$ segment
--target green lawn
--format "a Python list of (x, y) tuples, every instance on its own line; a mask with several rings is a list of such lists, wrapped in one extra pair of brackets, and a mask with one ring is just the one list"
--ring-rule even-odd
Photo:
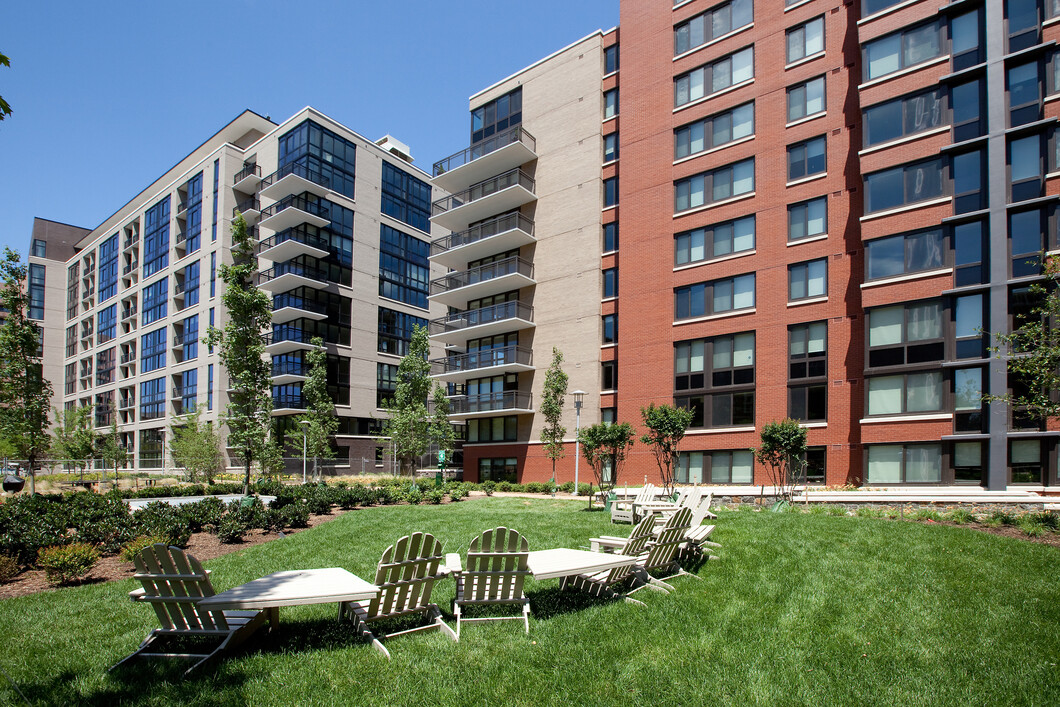
[[(135, 648), (153, 625), (154, 613), (127, 600), (133, 581), (88, 586), (0, 602), (0, 665), (34, 704), (83, 704), (473, 704), (887, 704), (1060, 704), (1060, 549), (957, 528), (872, 519), (742, 511), (722, 514), (715, 535), (722, 559), (699, 567), (700, 580), (679, 577), (673, 595), (639, 592), (647, 608), (559, 593), (556, 580), (527, 585), (533, 613), (529, 638), (518, 621), (466, 625), (458, 644), (433, 631), (390, 641), (391, 663), (334, 620), (335, 605), (282, 609), (280, 631), (251, 639), (243, 648), (189, 680), (179, 681), (180, 666), (145, 660), (121, 674), (107, 675), (105, 669)], [(588, 537), (613, 530), (604, 514), (586, 512), (582, 503), (495, 497), (440, 506), (379, 507), (354, 511), (321, 527), (208, 562), (218, 591), (278, 570), (340, 565), (369, 580), (384, 547), (415, 529), (434, 532), (449, 552), (464, 551), (473, 535), (503, 524), (521, 530), (533, 549), (585, 545)], [(435, 591), (435, 600), (448, 614), (454, 583), (446, 580)], [(17, 694), (0, 674), (0, 703), (18, 703)]]

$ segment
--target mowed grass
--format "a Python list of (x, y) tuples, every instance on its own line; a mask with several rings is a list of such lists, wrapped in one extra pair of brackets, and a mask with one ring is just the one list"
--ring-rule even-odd
[[(152, 611), (125, 598), (134, 581), (78, 587), (0, 602), (0, 666), (34, 704), (516, 705), (895, 704), (1060, 704), (1060, 549), (963, 529), (872, 519), (742, 511), (721, 513), (714, 536), (721, 559), (695, 569), (701, 579), (677, 578), (673, 595), (638, 592), (647, 608), (559, 592), (556, 581), (528, 582), (533, 615), (529, 637), (519, 621), (466, 624), (459, 644), (434, 631), (389, 641), (390, 663), (335, 618), (335, 605), (281, 609), (280, 630), (259, 636), (187, 681), (179, 678), (185, 664), (155, 659), (111, 675), (105, 670), (134, 649), (156, 622)], [(403, 534), (422, 529), (440, 537), (447, 552), (465, 551), (473, 535), (500, 524), (522, 531), (533, 549), (584, 546), (591, 535), (629, 533), (577, 502), (492, 498), (439, 506), (399, 506), (357, 510), (323, 526), (208, 562), (218, 591), (282, 569), (340, 566), (370, 580), (382, 550)], [(433, 598), (451, 619), (452, 580), (438, 585)], [(0, 702), (21, 703), (10, 683), (0, 674)]]

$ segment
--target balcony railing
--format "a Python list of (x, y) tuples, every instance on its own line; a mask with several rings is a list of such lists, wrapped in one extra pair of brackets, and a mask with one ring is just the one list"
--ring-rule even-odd
[(288, 293), (283, 293), (275, 296), (274, 295), (272, 309), (274, 312), (287, 307), (318, 314), (327, 314), (327, 307), (322, 303), (299, 296)]
[(193, 398), (197, 395), (197, 387), (175, 387), (172, 388), (171, 399), (178, 400), (186, 397)]
[(233, 184), (237, 184), (250, 176), (261, 176), (261, 169), (259, 165), (254, 164), (252, 165), (247, 165), (235, 175)]
[(189, 205), (187, 201), (182, 201), (178, 203), (176, 210), (176, 214), (179, 215), (187, 211)]
[(478, 394), (452, 398), (450, 402), (450, 414), (462, 414), (511, 410), (529, 410), (531, 403), (531, 393), (516, 391)]
[(288, 274), (304, 277), (324, 283), (329, 282), (329, 273), (325, 270), (314, 266), (301, 264), (296, 262), (285, 262), (278, 263), (271, 268), (258, 274), (258, 285), (262, 284)]
[(516, 318), (532, 322), (533, 314), (533, 307), (518, 301), (511, 301), (479, 309), (460, 311), (429, 322), (429, 333), (433, 335), (450, 332), (499, 321)]
[(443, 277), (430, 281), (430, 294), (435, 295), (505, 276), (515, 274), (520, 274), (532, 280), (534, 270), (533, 263), (517, 256), (513, 256), (461, 272), (452, 273)]
[(256, 250), (258, 254), (286, 242), (291, 241), (297, 242), (318, 249), (328, 251), (332, 248), (329, 240), (308, 232), (303, 229), (296, 228), (278, 233), (259, 243)]
[(129, 249), (129, 248), (138, 243), (140, 239), (139, 234), (136, 234), (125, 239), (123, 245), (123, 250)]
[(432, 204), (432, 217), (514, 186), (520, 185), (533, 193), (536, 181), (520, 169), (516, 168), (474, 185), (463, 191), (440, 199)]
[(260, 201), (257, 196), (253, 196), (240, 202), (233, 208), (233, 217), (240, 213), (246, 213), (252, 211), (260, 211)]
[(289, 208), (296, 208), (300, 210), (325, 219), (330, 219), (329, 211), (326, 207), (314, 202), (309, 201), (304, 195), (291, 195), (273, 204), (261, 211), (261, 220), (263, 221)]
[(188, 284), (185, 280), (181, 282), (177, 282), (174, 286), (174, 293), (176, 297), (183, 294), (187, 288)]
[(466, 149), (437, 162), (433, 166), (433, 176), (438, 176), (511, 144), (521, 142), (531, 150), (536, 152), (536, 139), (520, 125), (497, 134)]
[(260, 188), (264, 189), (279, 181), (283, 178), (289, 175), (295, 175), (326, 188), (330, 188), (330, 180), (317, 170), (312, 170), (306, 165), (298, 162), (285, 165), (275, 172), (265, 177), (261, 181)]
[(437, 359), (431, 361), (434, 366), (434, 373), (440, 374), (455, 373), (513, 364), (532, 365), (532, 349), (513, 345)]
[(128, 409), (135, 407), (135, 402), (134, 398), (121, 398), (119, 404), (119, 409), (123, 410)]
[(431, 255), (435, 255), (458, 247), (467, 245), (492, 236), (512, 230), (519, 229), (530, 235), (534, 235), (534, 221), (518, 213), (513, 213), (487, 220), (471, 228), (437, 239), (431, 243)]
[(273, 394), (273, 409), (305, 409), (306, 405), (303, 395), (299, 394), (282, 394), (284, 395)]
[(137, 307), (130, 307), (123, 309), (122, 314), (122, 321), (126, 320), (136, 316), (137, 312)]
[(285, 327), (265, 334), (264, 339), (266, 346), (279, 343), (288, 342), (292, 342), (310, 344), (313, 338), (320, 336), (319, 334), (306, 331), (302, 329), (289, 327)]
[(271, 376), (276, 377), (288, 375), (295, 376), (308, 376), (309, 367), (304, 362), (288, 360), (274, 360), (271, 365)]
[(132, 363), (136, 361), (136, 356), (135, 352), (126, 353), (121, 355), (120, 362), (122, 365), (126, 365)]
[(198, 342), (198, 337), (197, 333), (191, 333), (179, 335), (175, 335), (173, 339), (173, 347), (181, 347), (194, 342)]

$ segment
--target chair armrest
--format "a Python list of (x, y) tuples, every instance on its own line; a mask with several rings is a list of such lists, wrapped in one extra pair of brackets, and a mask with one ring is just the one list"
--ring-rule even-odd
[(131, 601), (141, 601), (146, 593), (145, 589), (141, 588), (136, 590), (130, 591), (128, 595)]
[(448, 570), (453, 573), (458, 573), (462, 572), (462, 563), (460, 553), (447, 553), (445, 556), (445, 565)]

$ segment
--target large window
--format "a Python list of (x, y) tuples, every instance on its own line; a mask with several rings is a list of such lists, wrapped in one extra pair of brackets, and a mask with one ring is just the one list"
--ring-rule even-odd
[(788, 205), (788, 241), (794, 241), (823, 235), (827, 233), (827, 197), (821, 197), (804, 202)]
[(619, 70), (619, 45), (611, 45), (603, 49), (604, 57), (604, 74), (607, 75)]
[(479, 458), (479, 481), (487, 481), (485, 480), (516, 482), (518, 469), (518, 460), (515, 458)]
[(1009, 142), (1009, 171), (1011, 198), (1013, 202), (1036, 198), (1042, 196), (1043, 153), (1041, 136), (1037, 134), (1027, 136), (1014, 139)]
[(46, 269), (44, 265), (30, 263), (28, 267), (28, 299), (27, 318), (34, 320), (43, 320), (45, 307)]
[(612, 344), (617, 343), (618, 333), (617, 335), (618, 321), (618, 314), (610, 314), (602, 316), (602, 344)]
[(755, 249), (755, 216), (752, 215), (735, 220), (676, 234), (675, 239), (675, 265), (678, 266)]
[(355, 177), (356, 145), (310, 120), (307, 120), (278, 138), (278, 173), (283, 174), (293, 173), (308, 176), (311, 180), (321, 182), (329, 188), (352, 199), (355, 193)]
[(184, 205), (186, 209), (185, 216), (185, 228), (184, 233), (186, 237), (185, 247), (188, 253), (198, 251), (200, 247), (202, 222), (202, 199), (203, 173), (200, 172), (186, 183), (186, 193)]
[[(164, 439), (165, 433), (163, 429), (140, 430), (139, 451), (139, 468), (162, 468), (164, 453)], [(159, 378), (157, 382), (162, 383), (162, 394), (164, 400), (164, 380)], [(155, 416), (152, 412), (153, 417), (160, 417), (161, 413)]]
[(984, 221), (972, 221), (954, 226), (953, 233), (954, 263), (954, 286), (959, 287), (982, 283), (984, 279)]
[(119, 243), (119, 235), (115, 234), (102, 242), (99, 248), (99, 272), (98, 276), (99, 286), (99, 301), (103, 302), (115, 295), (117, 291)]
[(899, 366), (939, 361), (944, 359), (944, 348), (943, 307), (939, 301), (928, 300), (869, 309), (868, 316), (869, 367)]
[(611, 89), (603, 93), (604, 105), (604, 119), (607, 120), (619, 114), (619, 94), (618, 89)]
[(603, 225), (603, 252), (606, 253), (617, 251), (619, 246), (619, 226), (617, 221)]
[(786, 31), (786, 61), (790, 64), (820, 53), (824, 52), (824, 17), (819, 17)]
[(612, 133), (604, 136), (603, 161), (606, 163), (618, 159), (619, 152), (618, 133)]
[(892, 236), (868, 241), (866, 245), (866, 276), (868, 280), (892, 277), (913, 273), (934, 270), (942, 267), (944, 262), (944, 241), (942, 228)]
[(103, 344), (115, 338), (116, 330), (117, 304), (113, 304), (100, 310), (97, 316), (97, 327), (98, 343)]
[(1008, 52), (1015, 52), (1037, 44), (1040, 32), (1040, 23), (1043, 19), (1038, 0), (1005, 0), (1005, 15), (1007, 27), (1008, 43)]
[(866, 198), (866, 213), (882, 211), (939, 197), (944, 194), (943, 173), (943, 163), (941, 157), (879, 171), (865, 176)]
[(789, 364), (788, 414), (792, 419), (808, 421), (818, 421), (825, 420), (827, 416), (827, 323), (822, 321), (805, 324), (793, 325), (788, 328)]
[(142, 323), (146, 325), (165, 317), (167, 313), (168, 289), (168, 276), (144, 288), (143, 301)]
[(618, 176), (603, 180), (603, 202), (605, 208), (614, 206), (618, 204), (619, 194), (619, 187)]
[(959, 142), (981, 136), (984, 131), (984, 122), (985, 111), (983, 95), (983, 82), (978, 79), (950, 87), (949, 98), (953, 125), (952, 129), (954, 142)]
[(938, 23), (931, 23), (891, 34), (867, 43), (863, 47), (865, 80), (875, 79), (925, 62), (942, 55), (942, 37)]
[(141, 336), (141, 373), (147, 373), (162, 368), (166, 365), (166, 326)]
[(33, 238), (31, 244), (31, 255), (35, 257), (45, 258), (47, 251), (47, 244), (45, 240)]
[(114, 375), (116, 360), (116, 350), (113, 346), (96, 354), (96, 385), (105, 385), (114, 382), (115, 379)]
[(791, 122), (822, 113), (826, 111), (825, 92), (825, 77), (821, 76), (791, 87), (787, 91), (787, 120)]
[(522, 89), (520, 87), (484, 105), (471, 111), (471, 143), (476, 143), (493, 135), (521, 123)]
[(184, 270), (184, 279), (183, 283), (184, 289), (184, 306), (187, 307), (199, 302), (200, 268), (200, 263), (197, 261), (188, 265)]
[(140, 392), (140, 416), (141, 420), (159, 419), (165, 415), (166, 393), (165, 376), (142, 382)]
[(601, 389), (604, 391), (613, 391), (617, 389), (617, 363), (614, 361), (606, 361), (601, 363)]
[(755, 308), (755, 273), (682, 287), (675, 288), (675, 319), (679, 320)]
[(955, 215), (979, 210), (986, 207), (986, 158), (983, 150), (978, 149), (955, 154), (951, 158), (950, 172), (952, 176), (953, 200), (953, 208)]
[(868, 400), (867, 415), (888, 415), (936, 412), (942, 410), (942, 373), (938, 371), (920, 372), (867, 378)]
[(787, 147), (788, 181), (793, 181), (825, 172), (827, 167), (826, 160), (826, 137), (822, 136)]
[(386, 161), (382, 162), (382, 200), (381, 209), (383, 213), (406, 223), (422, 231), (430, 232), (431, 188), (429, 184), (394, 166)]
[(717, 6), (674, 27), (674, 55), (679, 55), (710, 42), (735, 30), (751, 24), (753, 17), (752, 0), (733, 0)]
[(827, 258), (790, 265), (788, 269), (788, 300), (793, 301), (827, 296)]
[(863, 110), (864, 142), (866, 147), (884, 143), (935, 128), (945, 124), (946, 120), (943, 89), (937, 88), (931, 90), (877, 104)]
[(701, 66), (674, 79), (674, 107), (679, 107), (754, 78), (754, 62), (753, 47), (748, 47), (709, 64)]
[(754, 103), (751, 102), (676, 129), (675, 134), (675, 159), (680, 159), (736, 141), (754, 134)]
[(398, 369), (397, 365), (381, 363), (377, 363), (377, 373), (376, 404), (377, 408), (384, 408), (388, 400), (393, 398), (397, 385), (397, 373)]
[(143, 279), (147, 278), (164, 268), (168, 265), (169, 245), (170, 197), (167, 196), (146, 211), (144, 220), (143, 251)]
[(378, 311), (378, 332), (377, 351), (404, 357), (408, 353), (408, 349), (414, 327), (418, 326), (427, 328), (427, 319), (402, 312), (380, 307)]
[(733, 450), (729, 451), (683, 452), (679, 454), (675, 471), (678, 483), (753, 484), (753, 454), (748, 450)]
[(182, 342), (183, 346), (182, 350), (183, 360), (185, 361), (197, 358), (198, 352), (199, 328), (199, 315), (194, 315), (185, 319), (182, 323)]
[(754, 166), (754, 157), (746, 160), (714, 170), (698, 174), (675, 182), (675, 212), (680, 212), (696, 208), (737, 196), (753, 192), (755, 183)]
[(603, 270), (603, 298), (612, 298), (618, 296), (618, 272), (617, 268), (611, 268)]
[(429, 243), (381, 224), (380, 249), (379, 294), (384, 297), (426, 309), (429, 284)]
[(1044, 249), (1044, 241), (1046, 222), (1043, 211), (1038, 209), (1010, 213), (1009, 218), (1009, 242), (1011, 265), (1011, 276), (1015, 278), (1042, 274), (1041, 254)]
[(931, 444), (873, 445), (868, 447), (868, 463), (867, 484), (919, 483), (940, 483), (942, 478), (942, 462), (941, 445), (937, 443)]
[(693, 413), (692, 427), (718, 427), (754, 424), (755, 340), (754, 332), (735, 334), (675, 343), (674, 382), (675, 404), (691, 409)]

